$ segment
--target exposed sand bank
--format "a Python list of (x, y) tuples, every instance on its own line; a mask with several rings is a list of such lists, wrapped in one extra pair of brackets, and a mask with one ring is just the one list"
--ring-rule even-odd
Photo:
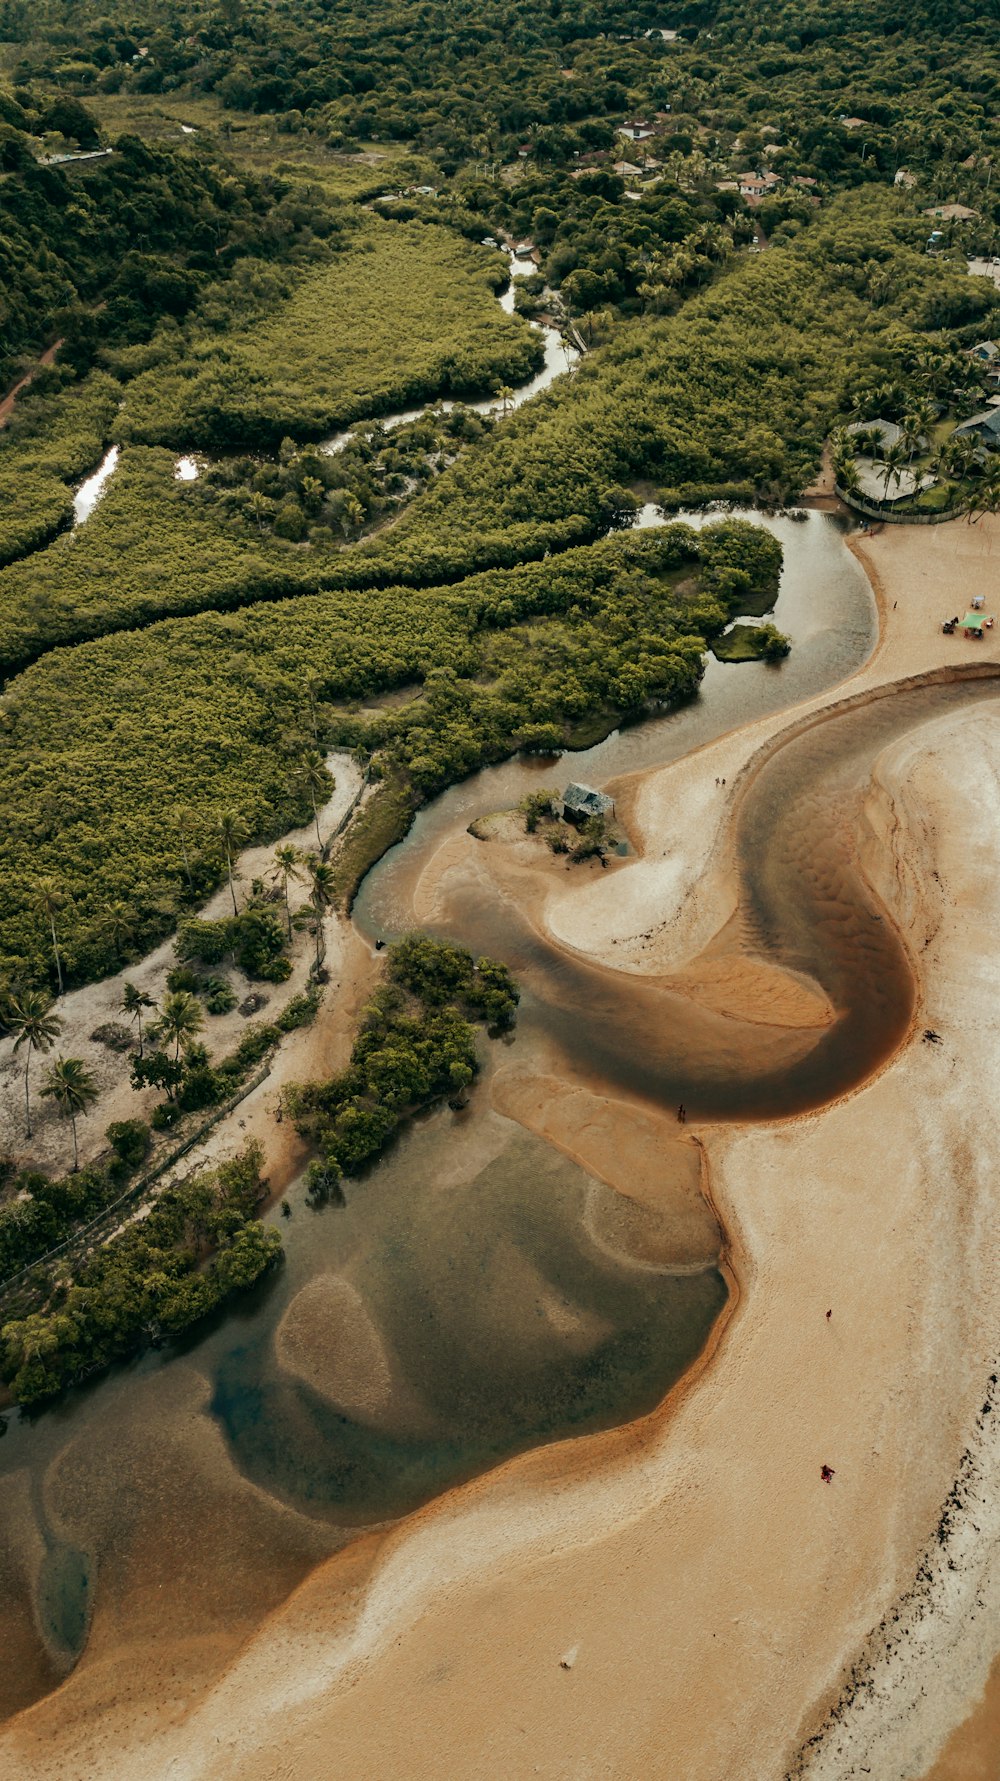
[[(932, 723), (884, 749), (877, 763), (860, 854), (919, 967), (923, 996), (912, 1041), (873, 1082), (828, 1109), (778, 1126), (700, 1130), (715, 1204), (728, 1234), (735, 1298), (712, 1351), (655, 1414), (630, 1427), (529, 1453), (415, 1515), (384, 1541), (360, 1601), (347, 1612), (343, 1557), (313, 1572), (192, 1714), (156, 1690), (85, 1721), (86, 1668), (0, 1736), (0, 1774), (132, 1777), (326, 1781), (327, 1776), (670, 1775), (689, 1781), (780, 1781), (831, 1705), (845, 1700), (834, 1737), (808, 1747), (802, 1774), (901, 1781), (923, 1775), (986, 1687), (1000, 1638), (1000, 1502), (985, 1446), (997, 1416), (982, 1417), (998, 1319), (995, 1103), (1000, 1094), (999, 975), (990, 939), (1000, 917), (1000, 715), (982, 708)], [(614, 873), (553, 879), (543, 918), (557, 940), (607, 967), (654, 975), (685, 969), (728, 922), (735, 902), (727, 830), (742, 771), (791, 720), (785, 712), (617, 789), (644, 857)], [(978, 645), (941, 635), (938, 622), (981, 588), (999, 606), (1000, 524), (887, 531), (857, 547), (879, 593), (884, 633), (877, 654), (846, 687), (803, 709), (949, 663), (1000, 659), (1000, 631)], [(558, 1102), (509, 1082), (510, 1110), (566, 1145), (581, 1122)], [(594, 1108), (586, 1164), (619, 1188), (630, 1159), (614, 1158)], [(971, 1514), (957, 1505), (946, 1547), (934, 1540), (941, 1510), (966, 1451)], [(860, 1690), (844, 1685), (862, 1652), (870, 1666)], [(924, 1024), (942, 1033), (940, 1046), (920, 1042)]]

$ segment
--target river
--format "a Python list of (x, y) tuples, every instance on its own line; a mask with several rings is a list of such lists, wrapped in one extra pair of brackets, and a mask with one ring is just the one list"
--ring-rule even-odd
[[(349, 1185), (347, 1208), (308, 1209), (300, 1183), (282, 1228), (287, 1262), (226, 1316), (188, 1338), (120, 1366), (36, 1420), (14, 1419), (0, 1448), (0, 1562), (8, 1662), (0, 1691), (7, 1712), (42, 1694), (72, 1667), (89, 1635), (123, 1645), (176, 1638), (201, 1638), (210, 1624), (223, 1646), (244, 1637), (317, 1561), (366, 1526), (377, 1525), (528, 1445), (629, 1420), (652, 1408), (700, 1352), (726, 1299), (711, 1220), (680, 1264), (666, 1213), (627, 1202), (585, 1170), (489, 1105), (492, 1070), (554, 1056), (567, 1076), (656, 1106), (676, 1095), (679, 1068), (688, 1102), (718, 1117), (738, 1112), (761, 1078), (759, 1062), (739, 1076), (711, 1061), (717, 1031), (703, 1031), (703, 1055), (679, 1055), (659, 990), (593, 973), (540, 945), (512, 910), (460, 905), (448, 923), (459, 939), (484, 943), (524, 974), (522, 1017), (513, 1039), (486, 1046), (486, 1068), (465, 1113), (442, 1108), (417, 1121), (367, 1179)], [(787, 549), (775, 619), (793, 638), (793, 654), (782, 666), (709, 664), (700, 696), (684, 708), (615, 735), (572, 761), (572, 775), (600, 782), (625, 769), (673, 759), (754, 716), (784, 707), (839, 680), (865, 660), (876, 634), (871, 594), (832, 517), (767, 520)], [(409, 893), (430, 849), (474, 814), (508, 804), (554, 768), (519, 759), (473, 778), (433, 803), (363, 887), (355, 919), (368, 933), (407, 926)], [(762, 944), (782, 949), (785, 922), (809, 873), (795, 859), (796, 820), (791, 811), (748, 835), (747, 871), (767, 865), (771, 835), (780, 883), (758, 915)], [(820, 892), (801, 911), (805, 969), (827, 970)], [(848, 792), (877, 738), (867, 733), (827, 750), (824, 777), (849, 757)], [(769, 1107), (782, 1112), (782, 1071), (789, 1060), (774, 1056)], [(890, 934), (872, 966), (898, 985)], [(906, 1003), (890, 996), (878, 1043)], [(845, 1001), (843, 948), (829, 993)], [(801, 1082), (790, 1104), (818, 1093), (816, 1081)]]

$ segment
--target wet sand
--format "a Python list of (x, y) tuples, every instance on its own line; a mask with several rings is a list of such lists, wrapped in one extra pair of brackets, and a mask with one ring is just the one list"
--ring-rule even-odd
[[(847, 1776), (865, 1764), (884, 1781), (923, 1773), (984, 1690), (996, 1649), (999, 1532), (979, 1502), (942, 1596), (930, 1563), (912, 1635), (894, 1633), (982, 1407), (1000, 1303), (990, 1261), (998, 1236), (994, 1211), (997, 981), (988, 936), (1000, 915), (994, 860), (1000, 840), (1000, 723), (982, 705), (930, 723), (886, 747), (876, 763), (860, 854), (874, 889), (898, 924), (923, 990), (910, 1043), (862, 1090), (824, 1110), (777, 1126), (707, 1126), (694, 1132), (729, 1243), (732, 1310), (706, 1355), (658, 1410), (629, 1427), (528, 1453), (418, 1513), (382, 1541), (368, 1583), (343, 1593), (344, 1557), (316, 1570), (249, 1643), (207, 1701), (185, 1717), (183, 1701), (155, 1687), (88, 1722), (85, 1670), (10, 1726), (0, 1740), (0, 1773), (262, 1777), (350, 1775), (683, 1775), (686, 1781), (782, 1777), (834, 1702), (847, 1701), (832, 1738), (809, 1746), (798, 1773)], [(650, 976), (688, 967), (734, 912), (728, 821), (744, 770), (790, 721), (786, 712), (622, 789), (644, 857), (613, 874), (564, 881), (544, 899), (544, 923), (562, 945), (605, 967)], [(989, 523), (889, 530), (863, 547), (880, 595), (884, 634), (876, 656), (842, 695), (955, 661), (998, 660), (997, 644), (942, 637), (937, 624), (1000, 563), (1000, 527)], [(618, 1188), (605, 1125), (592, 1107), (588, 1165)], [(581, 1123), (546, 1101), (550, 1135), (558, 1145)], [(873, 1684), (851, 1693), (849, 1671), (867, 1649)], [(522, 1083), (519, 1118), (541, 1117)], [(941, 1046), (920, 1042), (924, 1024), (942, 1032)], [(885, 1614), (891, 1631), (866, 1642)]]

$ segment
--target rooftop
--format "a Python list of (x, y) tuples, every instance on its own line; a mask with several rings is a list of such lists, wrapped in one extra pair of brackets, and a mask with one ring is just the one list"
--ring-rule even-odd
[(903, 436), (901, 428), (895, 423), (880, 418), (867, 421), (860, 421), (850, 424), (843, 430), (852, 437), (861, 434), (877, 434), (882, 448), (887, 448), (899, 443)]
[(1000, 410), (993, 408), (987, 408), (978, 412), (954, 429), (954, 437), (960, 437), (976, 432), (994, 448), (1000, 447)]
[(979, 213), (973, 209), (959, 203), (947, 203), (926, 208), (922, 214), (929, 216), (951, 220), (968, 220), (976, 218)]
[(614, 809), (613, 799), (595, 789), (574, 782), (568, 785), (563, 796), (564, 808), (582, 816), (602, 815)]
[(893, 474), (887, 480), (885, 470), (868, 459), (857, 459), (856, 464), (859, 491), (868, 498), (880, 502), (894, 503), (934, 485), (935, 479), (930, 473), (920, 476), (908, 469), (900, 469), (898, 482)]

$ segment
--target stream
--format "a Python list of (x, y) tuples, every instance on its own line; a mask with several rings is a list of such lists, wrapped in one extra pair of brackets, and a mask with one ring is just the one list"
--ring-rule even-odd
[[(420, 418), (423, 414), (433, 411), (449, 412), (458, 405), (483, 414), (499, 415), (510, 412), (550, 385), (556, 378), (572, 368), (580, 356), (578, 350), (550, 325), (531, 323), (544, 337), (544, 362), (539, 371), (505, 398), (494, 396), (459, 404), (451, 400), (432, 401), (416, 408), (394, 412), (379, 418), (379, 424), (387, 430), (392, 430)], [(106, 453), (97, 469), (82, 484), (73, 497), (74, 527), (84, 523), (92, 514), (116, 468), (121, 448), (115, 444)], [(537, 271), (533, 261), (510, 250), (511, 283), (498, 300), (500, 308), (508, 315), (514, 315), (515, 279), (531, 275)], [(345, 448), (359, 428), (371, 423), (359, 422), (320, 443), (319, 450), (327, 455), (337, 454)], [(184, 455), (175, 463), (175, 480), (187, 482), (197, 480), (201, 459), (194, 455)]]
[[(458, 406), (482, 414), (499, 415), (509, 413), (549, 386), (555, 379), (571, 369), (580, 358), (580, 352), (551, 325), (534, 322), (530, 325), (543, 335), (545, 354), (543, 365), (533, 377), (513, 390), (506, 398), (495, 396), (460, 403), (453, 400), (432, 401), (412, 409), (397, 411), (378, 417), (378, 424), (388, 431), (412, 422), (431, 412), (449, 412)], [(512, 249), (509, 253), (511, 283), (498, 300), (501, 309), (507, 314), (514, 315), (515, 280), (535, 273), (538, 269), (530, 258), (520, 257)], [(332, 436), (320, 445), (321, 452), (331, 456), (343, 450), (359, 430), (374, 423), (361, 421)]]

